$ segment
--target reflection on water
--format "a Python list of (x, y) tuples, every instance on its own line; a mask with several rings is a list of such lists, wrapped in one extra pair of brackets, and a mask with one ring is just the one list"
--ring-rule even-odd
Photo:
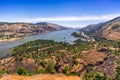
[(23, 44), (29, 41), (31, 41), (39, 39), (46, 39), (50, 40), (59, 41), (57, 42), (61, 41), (69, 43), (73, 43), (73, 41), (77, 39), (78, 38), (76, 38), (72, 36), (71, 37), (71, 33), (75, 32), (75, 30), (63, 30), (61, 31), (57, 31), (46, 33), (39, 35), (28, 36), (23, 38), (24, 39), (14, 41), (0, 42), (0, 58), (5, 56), (9, 54), (10, 54), (11, 50), (11, 48), (12, 48), (21, 44)]

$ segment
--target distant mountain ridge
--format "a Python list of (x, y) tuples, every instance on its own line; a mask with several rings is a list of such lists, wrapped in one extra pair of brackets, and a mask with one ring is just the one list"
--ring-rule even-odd
[(95, 36), (105, 38), (109, 40), (111, 40), (120, 41), (120, 17), (116, 17), (118, 18), (115, 18), (109, 21), (97, 24), (88, 25), (87, 27), (80, 29), (80, 31), (82, 31), (88, 34), (93, 37), (97, 37)]
[(24, 36), (32, 35), (39, 34), (52, 31), (62, 30), (69, 29), (68, 27), (67, 29), (67, 27), (55, 24), (46, 22), (34, 23), (36, 24), (32, 23), (12, 23), (4, 22), (0, 22), (0, 38), (4, 39), (13, 38)]

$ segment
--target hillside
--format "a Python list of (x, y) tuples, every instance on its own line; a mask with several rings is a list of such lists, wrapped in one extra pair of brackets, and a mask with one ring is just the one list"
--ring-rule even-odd
[(51, 23), (43, 22), (34, 24), (32, 23), (11, 23), (1, 22), (0, 25), (0, 39), (4, 40), (5, 39), (17, 38), (26, 36), (39, 34), (47, 32), (59, 30), (64, 30), (69, 28), (63, 26)]
[(80, 29), (80, 31), (82, 31), (86, 33), (91, 36), (96, 37), (94, 38), (98, 37), (105, 38), (109, 40), (111, 40), (120, 41), (120, 17), (116, 17), (118, 18), (115, 18), (109, 21), (97, 24), (88, 25), (87, 27)]
[[(102, 41), (96, 42), (85, 42), (80, 40), (75, 41), (75, 44), (70, 44), (61, 42), (57, 42), (50, 40), (34, 40), (36, 41), (31, 41), (13, 48), (12, 52), (11, 57), (4, 59), (0, 60), (0, 74), (3, 75), (3, 79), (5, 77), (7, 77), (2, 74), (7, 74), (10, 78), (11, 77), (15, 75), (16, 74), (19, 75), (29, 76), (39, 74), (62, 74), (68, 76), (76, 76), (84, 78), (82, 79), (85, 80), (109, 80), (111, 79), (118, 80), (120, 79), (119, 72), (120, 71), (119, 67), (120, 61), (119, 63), (120, 57), (120, 42), (108, 41), (100, 42)], [(70, 79), (72, 80), (76, 80), (75, 77), (74, 79)], [(68, 79), (69, 80), (69, 77), (65, 77)], [(11, 74), (15, 74), (10, 76)], [(56, 78), (55, 75), (54, 78)], [(30, 78), (32, 77), (27, 77)]]

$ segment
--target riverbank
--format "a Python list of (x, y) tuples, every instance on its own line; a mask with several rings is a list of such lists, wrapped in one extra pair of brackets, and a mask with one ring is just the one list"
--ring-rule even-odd
[(77, 30), (75, 30), (69, 29), (71, 30), (67, 30), (55, 31), (42, 34), (35, 35), (23, 37), (19, 40), (9, 41), (5, 41), (4, 39), (3, 43), (1, 40), (0, 45), (0, 58), (4, 58), (3, 57), (10, 54), (11, 52), (12, 51), (8, 49), (11, 49), (15, 47), (30, 41), (39, 40), (37, 39), (53, 40), (58, 42), (62, 42), (73, 43), (73, 41), (74, 41), (78, 38), (76, 38), (70, 35), (72, 34), (72, 33), (76, 31)]
[(11, 41), (20, 40), (22, 38), (12, 38), (8, 39), (0, 39), (0, 42)]

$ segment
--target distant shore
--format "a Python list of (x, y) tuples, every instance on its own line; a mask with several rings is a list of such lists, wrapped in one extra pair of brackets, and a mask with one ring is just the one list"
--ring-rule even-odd
[(0, 39), (0, 42), (11, 41), (13, 41), (21, 39), (22, 38), (13, 38), (9, 39), (2, 39), (4, 40)]

